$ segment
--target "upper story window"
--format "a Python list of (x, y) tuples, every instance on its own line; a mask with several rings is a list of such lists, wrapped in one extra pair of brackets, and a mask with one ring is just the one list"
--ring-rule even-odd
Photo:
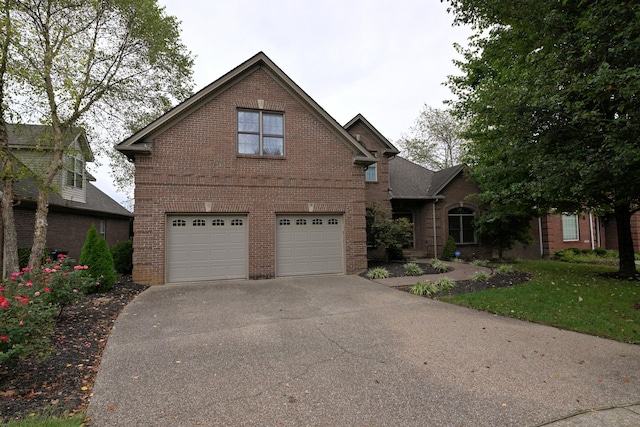
[(562, 223), (563, 241), (579, 241), (579, 236), (578, 215), (572, 214), (562, 214)]
[(475, 231), (473, 225), (475, 217), (474, 212), (470, 209), (461, 207), (450, 210), (448, 213), (448, 217), (449, 233), (454, 239), (457, 244), (471, 244), (476, 243)]
[(284, 156), (284, 115), (279, 113), (245, 110), (238, 110), (238, 154), (247, 154), (271, 156)]
[[(365, 174), (365, 178), (366, 182), (377, 182), (378, 178), (377, 177), (377, 163), (375, 163), (368, 166), (367, 167)], [(372, 154), (377, 157), (377, 153), (373, 150)]]
[(83, 188), (84, 172), (84, 161), (82, 157), (78, 156), (68, 156), (65, 163), (65, 171), (66, 177), (65, 182), (67, 186), (77, 188)]

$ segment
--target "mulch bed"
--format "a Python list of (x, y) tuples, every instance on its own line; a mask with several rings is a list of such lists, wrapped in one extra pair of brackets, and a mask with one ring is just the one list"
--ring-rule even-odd
[[(443, 296), (470, 293), (482, 290), (506, 287), (516, 284), (523, 283), (530, 280), (530, 275), (525, 272), (514, 271), (513, 273), (507, 274), (492, 274), (487, 282), (470, 280), (456, 281), (455, 287), (448, 291), (445, 291), (429, 296), (431, 298), (437, 298)], [(369, 269), (379, 267), (385, 268), (390, 273), (390, 277), (400, 277), (405, 276), (404, 264), (407, 262), (369, 262)], [(429, 264), (418, 263), (426, 275), (433, 274), (439, 274), (440, 272), (436, 270)], [(397, 289), (408, 292), (411, 286), (403, 286), (395, 288)], [(366, 271), (360, 275), (366, 277)]]
[(54, 414), (75, 413), (86, 408), (92, 392), (102, 353), (112, 326), (119, 313), (132, 299), (147, 287), (133, 283), (129, 275), (118, 280), (112, 289), (106, 292), (86, 295), (79, 301), (64, 309), (51, 338), (54, 347), (51, 354), (43, 360), (39, 361), (35, 358), (13, 365), (0, 365), (0, 420), (5, 421), (16, 418), (23, 418), (31, 413), (38, 413), (46, 410)]

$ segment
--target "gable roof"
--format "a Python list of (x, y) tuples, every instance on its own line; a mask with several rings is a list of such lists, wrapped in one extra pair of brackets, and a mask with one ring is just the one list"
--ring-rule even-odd
[(377, 159), (357, 141), (322, 108), (262, 52), (260, 52), (219, 78), (130, 137), (116, 145), (116, 149), (132, 159), (137, 155), (146, 155), (151, 154), (154, 138), (185, 116), (237, 83), (257, 69), (263, 69), (276, 81), (328, 127), (334, 134), (338, 136), (354, 155), (354, 163), (365, 165), (376, 163)]
[(392, 199), (407, 199), (428, 200), (439, 199), (444, 197), (439, 193), (467, 167), (463, 164), (458, 165), (439, 171), (432, 171), (409, 160), (399, 156), (389, 159), (390, 191)]
[[(6, 124), (9, 147), (16, 149), (39, 149), (46, 150), (50, 147), (49, 142), (51, 131), (51, 126), (45, 125), (23, 124)], [(94, 157), (87, 139), (85, 131), (79, 127), (75, 127), (67, 130), (64, 139), (68, 146), (74, 142), (78, 142), (87, 161), (93, 161)]]
[(382, 154), (389, 155), (396, 155), (401, 152), (385, 137), (361, 114), (358, 114), (346, 124), (345, 124), (344, 128), (348, 130), (349, 129), (358, 123), (361, 123), (370, 130), (370, 131), (379, 141), (385, 148)]
[(428, 192), (429, 195), (437, 195), (454, 179), (466, 168), (466, 164), (460, 164), (435, 172), (432, 178)]
[[(119, 216), (133, 217), (133, 214), (118, 203), (91, 183), (87, 181), (86, 186), (86, 203), (68, 200), (53, 192), (49, 193), (49, 202), (50, 208), (59, 208)], [(16, 199), (19, 199), (21, 203), (33, 204), (37, 203), (38, 193), (38, 185), (36, 180), (31, 177), (26, 177), (15, 183), (14, 188)]]

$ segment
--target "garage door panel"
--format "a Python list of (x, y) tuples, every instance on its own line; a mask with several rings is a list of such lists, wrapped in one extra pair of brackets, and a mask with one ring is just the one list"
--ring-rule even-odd
[(167, 223), (167, 281), (172, 282), (180, 282), (240, 278), (247, 278), (247, 238), (246, 215), (208, 215), (186, 216), (169, 216)]
[(319, 214), (317, 215), (279, 215), (276, 220), (276, 252), (277, 276), (283, 276), (340, 273), (344, 272), (344, 234), (341, 215), (333, 215)]

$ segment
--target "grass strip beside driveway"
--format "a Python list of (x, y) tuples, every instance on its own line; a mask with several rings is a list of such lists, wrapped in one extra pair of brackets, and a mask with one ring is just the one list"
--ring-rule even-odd
[(630, 343), (640, 344), (640, 282), (634, 281), (618, 280), (605, 275), (617, 271), (617, 267), (602, 265), (569, 263), (558, 261), (521, 261), (513, 266), (518, 270), (527, 271), (533, 275), (530, 282), (503, 288), (438, 298), (444, 301), (497, 314)]

